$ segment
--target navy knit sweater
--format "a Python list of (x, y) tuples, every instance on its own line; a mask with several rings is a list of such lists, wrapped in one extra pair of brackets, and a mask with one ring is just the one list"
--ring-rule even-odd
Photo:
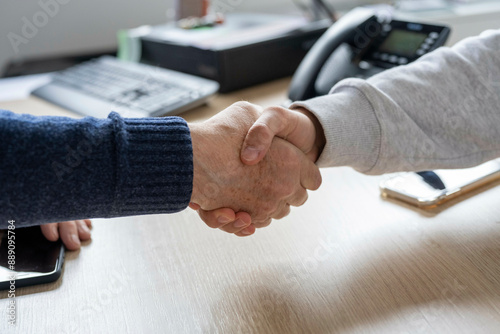
[(40, 117), (16, 114), (0, 110), (0, 228), (7, 226), (9, 220), (14, 220), (17, 227), (85, 218), (110, 217), (177, 212), (186, 208), (191, 198), (193, 171), (191, 139), (189, 129), (185, 121), (180, 117), (123, 119), (116, 113), (111, 113), (107, 119), (86, 118), (76, 119), (61, 117)]

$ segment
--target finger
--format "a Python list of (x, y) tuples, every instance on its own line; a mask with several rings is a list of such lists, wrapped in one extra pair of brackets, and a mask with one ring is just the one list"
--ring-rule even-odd
[(316, 190), (321, 186), (322, 180), (321, 174), (319, 168), (310, 160), (306, 157), (304, 155), (301, 159), (301, 165), (300, 178), (301, 186), (307, 189), (312, 190)]
[(87, 225), (87, 223), (83, 220), (77, 220), (76, 222), (78, 233), (79, 239), (82, 241), (89, 240), (91, 237), (91, 232)]
[(226, 208), (217, 209), (210, 211), (206, 211), (202, 209), (197, 210), (200, 217), (209, 227), (214, 228), (219, 228), (225, 225), (233, 222), (237, 219), (235, 217), (235, 213), (232, 209)]
[(262, 221), (254, 222), (253, 225), (257, 228), (261, 228), (269, 226), (271, 224), (272, 220), (273, 219), (269, 218), (267, 219)]
[(274, 137), (277, 136), (286, 139), (289, 134), (293, 132), (297, 125), (298, 117), (297, 113), (291, 111), (281, 107), (272, 107), (266, 109), (249, 130), (243, 144), (241, 152), (241, 159), (243, 163), (250, 165), (257, 164), (266, 154), (271, 144)]
[(285, 204), (280, 210), (273, 214), (272, 218), (275, 219), (281, 219), (285, 217), (289, 214), (291, 210), (290, 211), (290, 206), (289, 204)]
[(58, 223), (50, 223), (48, 224), (40, 225), (42, 233), (48, 241), (57, 241), (59, 238), (58, 227)]
[(303, 205), (307, 200), (308, 199), (308, 195), (307, 190), (301, 187), (291, 196), (291, 197), (287, 199), (288, 204), (289, 204), (296, 207)]
[(84, 221), (88, 228), (91, 229), (92, 227), (92, 221), (89, 219), (85, 219)]
[(245, 212), (238, 212), (236, 215), (235, 220), (233, 223), (227, 224), (221, 227), (220, 229), (226, 232), (231, 233), (237, 233), (243, 230), (249, 226), (251, 225), (251, 218), (249, 214)]
[(77, 223), (74, 221), (69, 221), (65, 222), (59, 223), (59, 233), (62, 241), (68, 250), (79, 250), (81, 243), (78, 234)]
[(200, 209), (200, 205), (196, 204), (197, 203), (190, 202), (189, 205), (190, 208), (196, 211)]
[(249, 236), (254, 234), (256, 230), (256, 228), (254, 224), (252, 224), (250, 225), (244, 229), (240, 231), (235, 233), (236, 236), (243, 237)]

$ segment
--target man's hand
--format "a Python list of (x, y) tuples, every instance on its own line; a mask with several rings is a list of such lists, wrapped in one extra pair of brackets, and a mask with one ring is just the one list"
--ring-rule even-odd
[[(194, 175), (192, 200), (191, 207), (199, 210), (201, 216), (210, 227), (220, 228), (228, 232), (242, 235), (254, 233), (254, 227), (263, 227), (269, 225), (272, 218), (278, 219), (289, 214), (290, 206), (301, 206), (307, 199), (307, 189), (314, 190), (321, 185), (321, 176), (317, 167), (298, 148), (279, 138), (271, 138), (265, 155), (259, 164), (246, 165), (241, 162), (240, 155), (243, 141), (248, 131), (260, 115), (257, 106), (244, 102), (240, 102), (231, 106), (206, 122), (199, 124), (190, 124), (193, 147)], [(220, 208), (230, 208), (221, 210), (226, 213), (217, 219), (205, 218), (206, 211)]]
[[(271, 107), (265, 109), (262, 114), (249, 130), (244, 142), (241, 152), (241, 158), (242, 162), (248, 165), (254, 165), (259, 163), (266, 155), (275, 136), (285, 139), (297, 147), (309, 157), (312, 161), (316, 161), (322, 151), (326, 141), (322, 127), (316, 117), (307, 110), (299, 108), (295, 110), (291, 110), (280, 107)], [(231, 226), (238, 219), (251, 219), (242, 212), (236, 212), (228, 208), (222, 208), (209, 211), (202, 210), (198, 207), (194, 207), (199, 213), (201, 218), (210, 226), (214, 226), (225, 223), (221, 226)], [(254, 234), (255, 229), (252, 225), (236, 234), (242, 236), (242, 232), (246, 235)]]
[(315, 162), (321, 153), (326, 141), (322, 127), (316, 117), (311, 113), (305, 109), (300, 108), (295, 110), (292, 110), (280, 107), (271, 107), (265, 109), (262, 114), (248, 132), (243, 145), (241, 153), (241, 158), (244, 163), (250, 165), (257, 164), (267, 153), (272, 141), (275, 136), (285, 139), (297, 147), (308, 156), (311, 160)]
[(56, 241), (60, 238), (68, 250), (78, 250), (81, 245), (81, 241), (89, 240), (91, 238), (91, 234), (90, 229), (92, 225), (90, 220), (87, 219), (85, 220), (67, 221), (58, 223), (52, 223), (41, 225), (41, 230), (44, 236), (50, 241)]

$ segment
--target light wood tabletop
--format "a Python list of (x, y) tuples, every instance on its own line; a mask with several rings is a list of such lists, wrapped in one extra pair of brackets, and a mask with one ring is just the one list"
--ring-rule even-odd
[[(439, 210), (427, 212), (380, 198), (378, 183), (387, 176), (365, 176), (348, 168), (322, 169), (323, 185), (318, 191), (310, 192), (309, 201), (302, 207), (293, 209), (290, 215), (246, 238), (240, 238), (207, 227), (191, 209), (176, 214), (93, 220), (92, 241), (84, 243), (80, 251), (67, 253), (62, 277), (55, 283), (17, 289), (17, 326), (8, 326), (6, 311), (0, 314), (0, 333), (313, 333), (500, 333), (500, 188), (498, 184), (474, 193), (464, 200), (451, 202)], [(188, 121), (204, 120), (237, 100), (245, 100), (266, 106), (283, 102), (290, 79), (285, 79), (214, 98), (209, 105), (183, 114)], [(0, 108), (38, 114), (71, 115), (65, 111), (35, 98), (20, 101), (0, 102)], [(8, 302), (7, 293), (2, 291), (0, 303), (5, 311)]]

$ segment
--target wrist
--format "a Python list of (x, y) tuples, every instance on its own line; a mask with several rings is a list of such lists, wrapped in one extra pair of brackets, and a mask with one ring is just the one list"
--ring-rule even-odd
[(314, 162), (318, 159), (322, 152), (326, 144), (326, 139), (322, 125), (314, 114), (308, 110), (302, 107), (297, 107), (292, 109), (293, 110), (302, 114), (306, 116), (310, 121), (313, 125), (315, 130), (314, 149), (314, 155), (315, 157)]
[(191, 131), (191, 136), (193, 152), (193, 181), (191, 202), (197, 204), (202, 208), (206, 210), (217, 208), (219, 206), (214, 206), (221, 191), (220, 187), (222, 180), (229, 177), (229, 171), (225, 168), (232, 160), (236, 161), (239, 151), (230, 152), (230, 150), (227, 146), (227, 138), (223, 135), (230, 132), (225, 124), (218, 124), (214, 122), (207, 121), (202, 123), (187, 124)]
[(203, 150), (201, 146), (203, 145), (203, 128), (201, 124), (195, 123), (188, 123), (191, 135), (193, 160), (193, 180), (191, 202), (203, 206), (204, 200), (201, 195), (201, 186), (206, 178), (205, 171), (202, 161), (203, 160), (202, 156)]

